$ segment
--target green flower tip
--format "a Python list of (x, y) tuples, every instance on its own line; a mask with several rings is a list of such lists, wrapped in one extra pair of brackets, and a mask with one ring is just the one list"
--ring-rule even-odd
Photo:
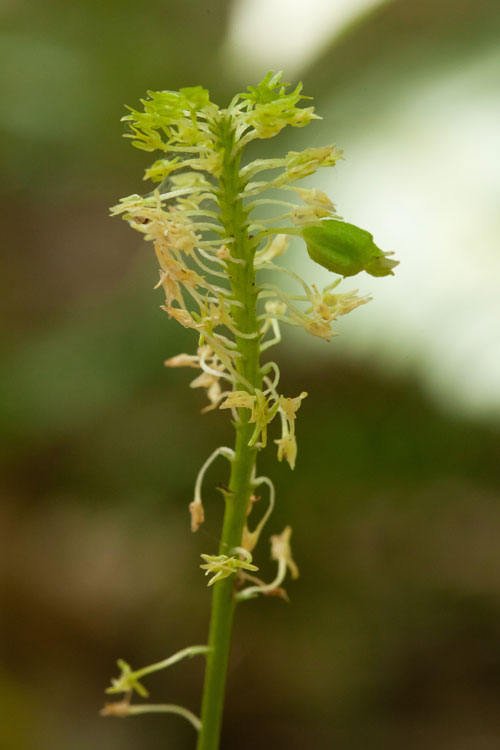
[(314, 113), (314, 107), (301, 108), (296, 106), (300, 100), (307, 98), (300, 93), (302, 89), (302, 83), (298, 84), (295, 89), (287, 93), (286, 89), (291, 84), (281, 81), (282, 73), (270, 71), (257, 86), (249, 86), (247, 91), (239, 95), (241, 99), (248, 103), (247, 122), (254, 127), (258, 138), (269, 138), (274, 136), (287, 125), (295, 127), (304, 127), (313, 119), (320, 119)]
[(192, 111), (201, 111), (210, 105), (210, 96), (208, 90), (203, 88), (202, 86), (197, 86), (195, 87), (186, 87), (180, 89), (179, 93), (184, 99), (186, 108)]
[(106, 694), (114, 694), (122, 692), (127, 693), (134, 690), (142, 697), (149, 697), (149, 694), (147, 690), (137, 679), (129, 664), (122, 659), (118, 659), (117, 664), (121, 672), (120, 676), (111, 680), (112, 685), (106, 689)]
[(318, 224), (302, 227), (301, 234), (306, 243), (308, 252), (312, 260), (326, 268), (344, 277), (353, 276), (364, 271), (375, 277), (393, 275), (393, 268), (398, 265), (399, 261), (389, 258), (390, 253), (385, 253), (375, 245), (372, 234), (352, 224), (334, 219), (329, 219)]
[(291, 85), (289, 82), (282, 82), (281, 78), (283, 74), (282, 71), (277, 72), (271, 71), (267, 73), (264, 79), (255, 86), (247, 86), (247, 92), (241, 94), (241, 98), (252, 102), (256, 104), (268, 104), (279, 99), (289, 98), (293, 98), (297, 101), (302, 98), (309, 98), (299, 94), (302, 88), (302, 83), (299, 83), (296, 88), (292, 93), (286, 94), (285, 89)]
[[(220, 147), (220, 128), (216, 121), (219, 108), (211, 101), (209, 91), (201, 86), (182, 88), (178, 91), (148, 91), (146, 98), (140, 100), (144, 111), (127, 106), (129, 112), (121, 119), (127, 123), (129, 131), (125, 137), (131, 138), (133, 146), (146, 151), (187, 151), (198, 157)], [(318, 119), (312, 107), (298, 107), (300, 100), (310, 98), (301, 95), (302, 83), (298, 84), (295, 89), (289, 90), (290, 84), (281, 81), (282, 73), (270, 71), (258, 85), (248, 87), (247, 91), (236, 95), (227, 109), (221, 111), (233, 118), (240, 138), (246, 132), (245, 138), (246, 142), (255, 138), (272, 138), (286, 126), (303, 127), (313, 119)], [(153, 165), (151, 179), (161, 182), (161, 173), (181, 168), (178, 161), (170, 160)], [(204, 169), (203, 165), (192, 165), (196, 169)]]

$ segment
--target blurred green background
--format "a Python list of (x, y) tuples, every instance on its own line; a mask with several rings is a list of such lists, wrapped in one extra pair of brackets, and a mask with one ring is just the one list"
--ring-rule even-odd
[[(239, 613), (234, 637), (222, 750), (265, 748), (360, 750), (496, 750), (500, 742), (500, 486), (498, 451), (500, 412), (499, 296), (500, 164), (500, 5), (497, 0), (322, 0), (213, 0), (206, 2), (106, 0), (81, 2), (7, 0), (0, 10), (0, 112), (2, 179), (1, 323), (4, 343), (1, 374), (2, 493), (0, 540), (1, 641), (0, 692), (2, 750), (187, 750), (194, 747), (194, 731), (175, 716), (105, 720), (96, 716), (118, 656), (140, 667), (206, 638), (210, 594), (198, 568), (199, 554), (216, 549), (221, 501), (214, 487), (225, 478), (225, 466), (215, 465), (207, 479), (207, 528), (190, 535), (187, 510), (197, 469), (212, 449), (232, 439), (225, 413), (199, 416), (204, 394), (188, 390), (188, 372), (164, 371), (162, 360), (195, 344), (161, 312), (154, 255), (123, 222), (109, 219), (107, 209), (121, 196), (146, 190), (140, 180), (147, 158), (121, 137), (124, 103), (135, 105), (146, 90), (204, 84), (221, 104), (272, 69), (284, 68), (286, 80), (302, 79), (324, 120), (263, 145), (278, 152), (332, 142), (345, 149), (346, 161), (313, 183), (327, 189), (344, 217), (371, 230), (382, 248), (396, 251), (401, 263), (394, 278), (355, 280), (375, 300), (338, 325), (341, 336), (328, 344), (291, 333), (277, 354), (285, 394), (309, 392), (298, 419), (299, 461), (293, 474), (268, 451), (260, 465), (277, 483), (279, 505), (269, 533), (291, 522), (301, 578), (289, 587), (291, 605), (273, 599), (248, 603)], [(148, 680), (155, 702), (178, 702), (198, 711), (203, 662), (195, 659)], [(296, 247), (291, 262), (306, 278), (323, 283), (328, 279)], [(268, 578), (272, 571), (265, 544), (257, 561)]]

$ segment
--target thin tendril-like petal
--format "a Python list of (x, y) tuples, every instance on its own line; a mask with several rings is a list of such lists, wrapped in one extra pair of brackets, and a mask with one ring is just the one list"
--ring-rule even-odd
[(210, 466), (216, 459), (218, 456), (222, 456), (230, 460), (234, 460), (234, 451), (230, 448), (222, 446), (216, 449), (206, 460), (200, 469), (197, 476), (194, 493), (194, 502), (201, 502), (201, 489), (204, 477), (206, 472)]
[(138, 715), (148, 713), (170, 713), (179, 715), (186, 719), (194, 728), (198, 732), (200, 732), (202, 728), (201, 720), (191, 711), (181, 706), (174, 704), (146, 704), (144, 705), (131, 705), (128, 712), (128, 715)]

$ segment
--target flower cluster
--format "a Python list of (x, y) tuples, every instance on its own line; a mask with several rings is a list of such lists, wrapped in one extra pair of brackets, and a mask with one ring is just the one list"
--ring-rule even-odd
[[(274, 261), (287, 250), (287, 235), (300, 234), (301, 228), (336, 216), (334, 205), (322, 191), (297, 187), (291, 184), (320, 168), (334, 165), (342, 153), (333, 146), (291, 152), (281, 159), (259, 159), (239, 168), (240, 190), (238, 196), (242, 201), (254, 239), (252, 256), (244, 260), (231, 255), (234, 241), (222, 219), (219, 181), (228, 138), (235, 153), (255, 138), (270, 138), (287, 125), (302, 127), (316, 117), (313, 107), (300, 108), (301, 84), (289, 93), (280, 73), (269, 73), (259, 84), (236, 96), (226, 110), (220, 110), (203, 87), (149, 93), (142, 103), (145, 111), (132, 110), (124, 119), (129, 125), (134, 145), (148, 151), (159, 150), (169, 155), (147, 169), (144, 177), (162, 185), (144, 198), (135, 194), (121, 200), (111, 213), (123, 215), (132, 227), (153, 243), (160, 267), (158, 286), (165, 294), (164, 310), (178, 323), (197, 332), (200, 341), (196, 355), (183, 354), (166, 361), (168, 367), (196, 367), (202, 371), (192, 382), (190, 387), (206, 389), (209, 404), (204, 410), (231, 408), (236, 420), (240, 408), (250, 409), (255, 429), (250, 442), (261, 448), (267, 444), (267, 426), (279, 411), (282, 417), (282, 435), (277, 441), (279, 459), (285, 457), (293, 468), (297, 447), (292, 421), (283, 418), (283, 398), (276, 388), (279, 377), (265, 379), (266, 388), (262, 391), (244, 380), (238, 370), (238, 339), (258, 336), (262, 352), (281, 339), (280, 322), (303, 327), (308, 333), (329, 340), (333, 320), (368, 300), (353, 293), (331, 295), (329, 286), (322, 294)], [(237, 263), (253, 262), (256, 271), (275, 271), (293, 276), (303, 289), (303, 295), (287, 295), (277, 286), (264, 282), (258, 285), (260, 331), (251, 333), (239, 330), (233, 316), (238, 302), (231, 287), (231, 271)], [(287, 209), (271, 219), (252, 219), (258, 207), (266, 204)], [(276, 187), (300, 198), (302, 204), (262, 196)], [(275, 177), (259, 183), (254, 180), (257, 172), (279, 170)]]
[[(303, 127), (317, 117), (312, 106), (302, 107), (301, 84), (291, 91), (279, 73), (269, 73), (260, 83), (235, 96), (227, 108), (219, 108), (202, 87), (183, 88), (179, 91), (150, 91), (142, 102), (143, 112), (132, 108), (125, 118), (135, 147), (148, 151), (160, 151), (163, 155), (145, 170), (145, 178), (160, 184), (147, 196), (129, 195), (112, 209), (153, 244), (159, 264), (159, 287), (165, 294), (164, 311), (184, 327), (194, 330), (198, 338), (196, 353), (173, 356), (164, 363), (169, 367), (189, 367), (200, 371), (190, 385), (205, 390), (209, 402), (203, 410), (230, 409), (234, 423), (254, 426), (247, 445), (256, 450), (267, 446), (269, 424), (279, 415), (282, 435), (274, 440), (278, 457), (294, 468), (297, 454), (295, 418), (306, 392), (289, 398), (278, 391), (280, 371), (275, 361), (260, 365), (260, 354), (281, 341), (281, 323), (302, 327), (307, 333), (328, 341), (334, 334), (332, 326), (337, 319), (369, 301), (354, 290), (342, 293), (336, 290), (341, 278), (365, 270), (374, 275), (390, 274), (395, 263), (374, 245), (372, 235), (340, 220), (331, 199), (321, 190), (296, 186), (296, 182), (324, 167), (333, 167), (343, 154), (336, 146), (311, 147), (299, 152), (291, 151), (281, 158), (257, 159), (242, 165), (243, 148), (253, 140), (273, 137), (286, 126)], [(321, 291), (276, 261), (286, 252), (290, 236), (304, 239), (311, 258), (340, 276)], [(215, 573), (210, 583), (230, 575), (238, 569), (254, 570), (249, 560), (236, 556), (205, 556), (207, 573)], [(201, 497), (201, 481), (208, 465), (220, 454), (232, 461), (230, 448), (217, 449), (200, 470), (190, 511), (193, 532), (203, 523), (205, 515)], [(250, 344), (257, 353), (258, 371), (252, 379), (244, 367)], [(286, 293), (273, 279), (273, 274), (284, 275), (296, 282), (297, 294)], [(253, 533), (246, 530), (243, 542), (247, 550), (252, 549), (261, 530), (261, 523)], [(233, 224), (234, 205), (238, 205), (239, 227)], [(252, 325), (246, 311), (252, 305), (255, 309)], [(268, 179), (259, 179), (263, 171)]]
[[(273, 137), (287, 126), (304, 127), (317, 117), (312, 106), (303, 106), (302, 84), (293, 89), (272, 71), (260, 83), (235, 96), (225, 109), (212, 102), (208, 91), (200, 86), (171, 91), (150, 91), (139, 109), (130, 109), (124, 119), (134, 146), (148, 152), (160, 152), (143, 177), (155, 185), (147, 195), (130, 194), (112, 209), (153, 244), (159, 266), (158, 288), (164, 291), (163, 311), (196, 336), (195, 352), (172, 355), (164, 364), (170, 368), (185, 367), (197, 370), (189, 387), (205, 391), (208, 402), (202, 411), (229, 410), (236, 433), (235, 449), (218, 446), (203, 464), (198, 474), (189, 508), (193, 533), (206, 521), (201, 489), (207, 471), (220, 456), (232, 465), (228, 484), (218, 486), (224, 497), (225, 509), (218, 554), (202, 554), (202, 568), (215, 590), (208, 646), (194, 646), (141, 670), (133, 670), (125, 661), (118, 661), (121, 672), (106, 692), (123, 694), (121, 701), (105, 705), (102, 714), (122, 717), (148, 712), (175, 713), (187, 719), (200, 734), (199, 748), (217, 747), (223, 698), (224, 678), (234, 602), (249, 600), (261, 594), (289, 599), (283, 585), (288, 574), (294, 580), (300, 573), (291, 553), (291, 526), (271, 537), (271, 558), (277, 565), (276, 576), (269, 584), (254, 575), (258, 570), (251, 557), (275, 506), (275, 487), (268, 477), (256, 475), (257, 453), (272, 441), (277, 447), (277, 457), (294, 469), (297, 456), (296, 417), (307, 392), (292, 396), (279, 392), (280, 371), (276, 362), (260, 357), (280, 341), (282, 324), (302, 327), (308, 334), (330, 341), (335, 321), (370, 300), (354, 291), (337, 291), (341, 279), (364, 271), (374, 276), (388, 276), (397, 263), (376, 245), (371, 234), (339, 218), (334, 204), (323, 191), (295, 184), (321, 168), (333, 167), (343, 155), (333, 144), (289, 152), (281, 157), (243, 161), (244, 148), (253, 141)], [(169, 704), (130, 704), (133, 693), (148, 697), (141, 678), (194, 654), (208, 655), (201, 718), (181, 706)], [(293, 237), (303, 240), (310, 259), (338, 276), (322, 290), (308, 283), (280, 261)], [(275, 418), (282, 428), (278, 437), (269, 437)], [(259, 488), (266, 489), (267, 502), (260, 503)], [(292, 280), (295, 292), (285, 292)], [(285, 285), (275, 282), (285, 276)]]

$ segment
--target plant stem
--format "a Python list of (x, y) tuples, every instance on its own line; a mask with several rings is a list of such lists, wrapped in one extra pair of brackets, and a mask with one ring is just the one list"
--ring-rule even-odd
[[(255, 246), (248, 234), (247, 212), (238, 196), (244, 187), (239, 170), (240, 153), (231, 157), (234, 141), (230, 119), (221, 122), (221, 142), (224, 146), (225, 159), (221, 176), (219, 205), (222, 221), (228, 237), (235, 238), (229, 251), (235, 259), (244, 259), (245, 263), (228, 263), (228, 270), (234, 299), (243, 305), (233, 305), (232, 315), (236, 328), (243, 333), (256, 333), (254, 338), (237, 337), (238, 350), (243, 355), (238, 358), (237, 370), (253, 387), (260, 387), (262, 378), (259, 367), (260, 344), (256, 307), (257, 296), (255, 282), (254, 258)], [(208, 645), (210, 649), (207, 659), (201, 714), (202, 727), (196, 750), (218, 750), (222, 719), (227, 667), (235, 605), (233, 596), (234, 586), (234, 575), (214, 584)], [(251, 492), (251, 478), (257, 452), (256, 448), (248, 445), (254, 426), (248, 423), (249, 415), (248, 409), (240, 409), (236, 432), (235, 455), (232, 462), (229, 489), (225, 494), (225, 512), (219, 554), (228, 554), (232, 548), (240, 546)], [(246, 389), (242, 384), (237, 384), (237, 388)]]

